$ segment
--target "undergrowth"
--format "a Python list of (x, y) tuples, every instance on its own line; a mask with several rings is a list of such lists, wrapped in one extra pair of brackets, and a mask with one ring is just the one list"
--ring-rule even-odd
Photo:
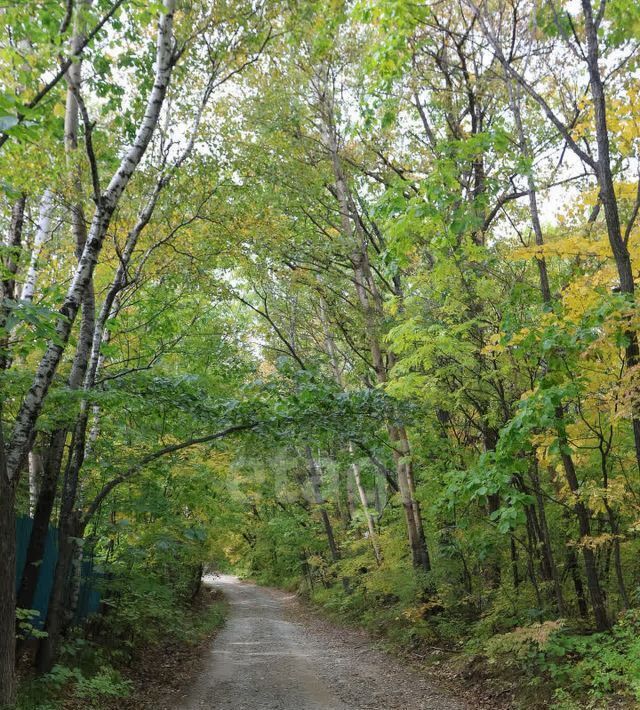
[[(408, 573), (402, 561), (402, 549), (395, 550), (391, 540), (387, 540), (386, 555), (381, 565), (376, 565), (365, 540), (351, 546), (349, 557), (315, 570), (314, 583), (299, 580), (300, 592), (336, 620), (361, 627), (387, 642), (394, 649), (413, 656), (449, 678), (495, 698), (496, 707), (502, 707), (506, 701), (526, 710), (553, 708), (557, 710), (605, 710), (640, 707), (640, 610), (630, 610), (620, 615), (610, 632), (592, 633), (584, 622), (554, 619), (553, 608), (538, 608), (535, 597), (526, 598), (526, 591), (520, 591), (518, 604), (513, 603), (514, 595), (500, 588), (490, 597), (456, 594), (446, 579)], [(263, 569), (260, 582), (292, 587), (288, 578), (286, 585)]]
[(135, 680), (135, 671), (146, 655), (161, 651), (163, 647), (190, 646), (198, 643), (224, 624), (226, 613), (225, 601), (205, 587), (193, 601), (185, 602), (177, 599), (159, 585), (154, 589), (152, 584), (145, 589), (135, 586), (120, 596), (118, 605), (84, 629), (74, 629), (64, 645), (59, 661), (48, 674), (40, 677), (23, 677), (16, 710), (59, 710), (71, 708), (92, 708), (96, 710), (118, 707), (126, 699), (140, 691)]

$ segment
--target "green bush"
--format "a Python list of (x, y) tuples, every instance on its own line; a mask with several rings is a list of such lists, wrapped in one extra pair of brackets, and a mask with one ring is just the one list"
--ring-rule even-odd
[(599, 710), (611, 707), (612, 698), (616, 697), (620, 703), (627, 701), (632, 708), (640, 701), (640, 611), (634, 610), (623, 614), (610, 632), (580, 635), (568, 629), (562, 620), (545, 622), (517, 628), (507, 633), (494, 636), (483, 646), (488, 660), (503, 675), (511, 672), (528, 679), (528, 685), (550, 691), (549, 706), (564, 710), (576, 710), (580, 708), (593, 708)]
[(640, 610), (631, 610), (622, 615), (610, 633), (600, 633), (587, 636), (559, 635), (554, 644), (557, 657), (548, 659), (546, 670), (557, 686), (556, 697), (559, 707), (570, 707), (567, 703), (569, 699), (578, 699), (587, 704), (582, 707), (606, 708), (606, 701), (615, 694), (635, 703), (640, 701)]
[(63, 699), (71, 697), (81, 700), (86, 707), (96, 708), (100, 707), (101, 701), (107, 698), (125, 698), (131, 693), (131, 683), (122, 677), (121, 673), (110, 665), (106, 664), (98, 670), (82, 669), (77, 666), (56, 664), (49, 673), (22, 685), (16, 710), (55, 710), (61, 706)]

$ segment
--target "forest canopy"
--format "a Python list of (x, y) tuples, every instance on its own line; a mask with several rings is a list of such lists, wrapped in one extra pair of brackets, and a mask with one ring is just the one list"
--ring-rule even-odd
[[(411, 648), (434, 646), (482, 658), (527, 680), (524, 707), (607, 707), (607, 697), (640, 701), (640, 388), (639, 311), (635, 299), (640, 260), (640, 6), (632, 0), (303, 0), (67, 0), (10, 0), (0, 6), (0, 277), (0, 707), (16, 702), (16, 664), (34, 662), (40, 675), (64, 666), (64, 641), (81, 634), (76, 618), (83, 560), (101, 569), (105, 634), (134, 647), (196, 594), (204, 568), (229, 569), (262, 582), (299, 590), (331, 611)], [(48, 530), (57, 538), (57, 556), (42, 624), (33, 610)], [(15, 525), (25, 518), (32, 527), (20, 553)]]

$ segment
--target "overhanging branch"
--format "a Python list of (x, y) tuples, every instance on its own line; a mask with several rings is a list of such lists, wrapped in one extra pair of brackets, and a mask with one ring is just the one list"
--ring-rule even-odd
[(82, 519), (82, 523), (86, 526), (104, 500), (112, 490), (122, 483), (130, 479), (146, 465), (165, 456), (190, 447), (220, 439), (232, 434), (257, 428), (259, 421), (246, 424), (235, 425), (215, 433), (187, 440), (177, 444), (169, 445), (146, 455), (136, 463), (104, 485), (87, 509)]

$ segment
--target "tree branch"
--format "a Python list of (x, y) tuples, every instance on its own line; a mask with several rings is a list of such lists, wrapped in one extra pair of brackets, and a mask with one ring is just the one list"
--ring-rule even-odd
[(579, 145), (571, 135), (567, 127), (555, 113), (547, 102), (526, 80), (522, 74), (515, 69), (511, 63), (507, 61), (495, 35), (487, 23), (479, 8), (473, 0), (464, 0), (465, 3), (477, 17), (484, 34), (492, 46), (494, 54), (505, 70), (536, 102), (553, 125), (575, 154), (595, 171), (597, 171), (597, 161)]
[[(115, 0), (114, 4), (71, 55), (61, 62), (60, 67), (57, 72), (36, 94), (24, 107), (30, 110), (34, 109), (66, 75), (67, 71), (73, 63), (84, 51), (89, 44), (98, 33), (113, 16), (118, 9), (126, 0)], [(0, 149), (11, 136), (7, 133), (3, 133), (0, 136)], [(18, 125), (24, 121), (25, 115), (17, 114)]]
[(150, 453), (143, 457), (136, 463), (104, 485), (88, 507), (82, 518), (84, 526), (88, 523), (99, 507), (112, 490), (122, 483), (128, 480), (148, 464), (167, 455), (201, 444), (210, 442), (227, 436), (231, 434), (256, 428), (260, 422), (254, 422), (246, 424), (235, 425), (213, 434), (191, 439), (175, 444), (167, 446)]

